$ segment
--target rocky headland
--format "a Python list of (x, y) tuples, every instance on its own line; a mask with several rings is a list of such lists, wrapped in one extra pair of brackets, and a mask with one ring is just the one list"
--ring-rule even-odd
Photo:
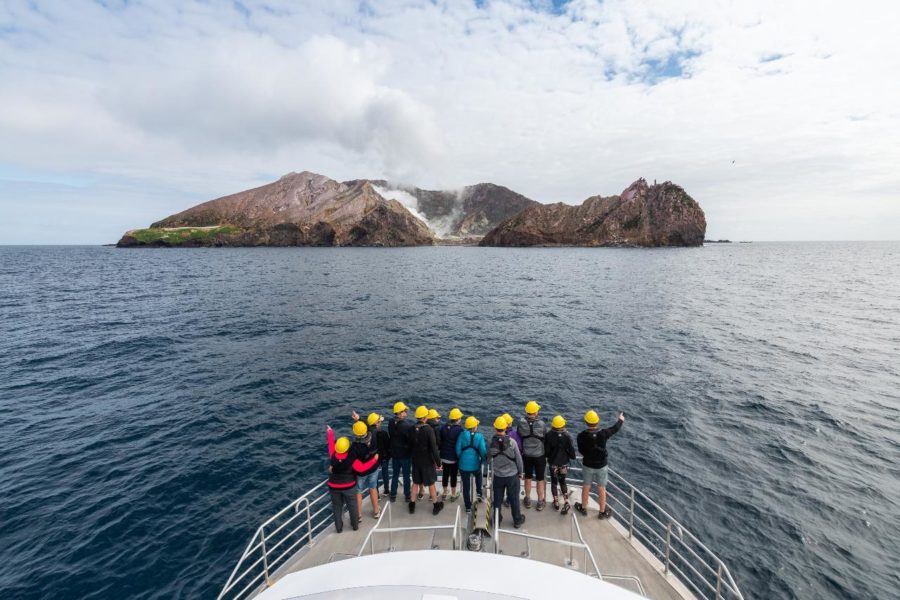
[(561, 204), (544, 205), (499, 185), (483, 183), (452, 191), (429, 190), (398, 186), (382, 180), (356, 180), (340, 182), (312, 172), (289, 173), (273, 183), (205, 202), (152, 224), (149, 228), (128, 231), (118, 242), (118, 247), (287, 246), (393, 246), (456, 245), (513, 246), (555, 245), (596, 246), (701, 246), (705, 232), (705, 220), (702, 209), (683, 189), (669, 182), (650, 186), (641, 178), (618, 196), (588, 198), (581, 206)]
[(586, 199), (579, 207), (561, 203), (532, 206), (501, 223), (486, 235), (479, 243), (483, 246), (557, 246), (657, 247), (664, 246), (702, 246), (706, 229), (705, 216), (698, 203), (680, 187), (670, 182), (650, 185), (642, 178), (633, 183), (619, 195), (604, 197), (596, 196)]

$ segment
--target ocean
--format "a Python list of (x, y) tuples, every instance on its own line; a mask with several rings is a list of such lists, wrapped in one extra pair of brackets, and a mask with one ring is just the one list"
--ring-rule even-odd
[(502, 412), (521, 414), (526, 399), (538, 399), (547, 418), (562, 413), (577, 432), (582, 412), (594, 407), (607, 425), (624, 410), (626, 425), (610, 442), (610, 465), (669, 511), (724, 560), (747, 598), (884, 598), (900, 596), (900, 242), (723, 244), (691, 249), (509, 249), (454, 247), (387, 249), (120, 249), (105, 247), (0, 247), (0, 589), (5, 599), (215, 598), (258, 523), (324, 477), (325, 425), (349, 431), (349, 411), (388, 413), (397, 399), (447, 410), (457, 405), (487, 423)]

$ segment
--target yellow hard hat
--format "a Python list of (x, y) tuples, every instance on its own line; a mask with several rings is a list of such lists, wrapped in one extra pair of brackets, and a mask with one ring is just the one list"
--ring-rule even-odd
[(525, 406), (525, 412), (528, 414), (534, 414), (538, 412), (541, 408), (539, 404), (534, 400), (530, 400)]
[(429, 409), (428, 414), (428, 418), (429, 420), (436, 419), (440, 418), (440, 415), (436, 409)]
[(461, 419), (463, 415), (462, 411), (458, 408), (455, 407), (450, 411), (448, 416), (451, 421), (455, 421)]
[(566, 423), (565, 419), (560, 415), (556, 415), (552, 420), (551, 424), (553, 428), (557, 429), (561, 429), (565, 427)]
[(478, 427), (479, 423), (478, 419), (473, 416), (469, 416), (465, 422), (465, 429), (473, 429)]
[(346, 437), (341, 437), (336, 441), (335, 445), (335, 449), (336, 453), (340, 454), (344, 454), (349, 450), (350, 446), (350, 440)]
[(367, 424), (370, 426), (374, 425), (382, 420), (382, 416), (378, 414), (373, 412), (368, 415), (367, 420)]
[(506, 419), (502, 416), (500, 416), (495, 419), (494, 423), (494, 427), (496, 430), (505, 431), (508, 426)]
[(397, 414), (406, 411), (408, 411), (408, 407), (401, 401), (399, 401), (394, 404), (393, 410), (394, 414)]
[(590, 410), (585, 413), (584, 418), (585, 422), (590, 425), (596, 425), (600, 420), (599, 416), (594, 410)]
[(513, 417), (508, 413), (504, 413), (502, 416), (506, 421), (508, 427), (512, 425), (514, 421)]
[(429, 411), (427, 407), (423, 405), (416, 408), (415, 415), (416, 419), (428, 418)]
[(366, 424), (359, 420), (353, 423), (352, 430), (353, 434), (359, 437), (365, 436), (368, 430)]

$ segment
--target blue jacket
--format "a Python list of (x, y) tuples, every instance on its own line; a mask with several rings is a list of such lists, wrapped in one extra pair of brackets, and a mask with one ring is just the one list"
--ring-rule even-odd
[(458, 456), (456, 449), (456, 443), (463, 429), (459, 424), (443, 424), (440, 430), (439, 444), (440, 448), (440, 457), (442, 461), (457, 462)]
[(474, 435), (474, 440), (471, 432), (466, 430), (461, 433), (458, 438), (456, 444), (456, 452), (459, 459), (459, 469), (462, 471), (472, 472), (476, 471), (480, 468), (487, 456), (487, 448), (484, 436), (477, 431)]

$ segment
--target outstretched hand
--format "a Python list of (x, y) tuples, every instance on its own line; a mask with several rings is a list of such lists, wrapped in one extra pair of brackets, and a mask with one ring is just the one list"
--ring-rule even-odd
[(625, 417), (623, 412), (620, 412), (618, 416), (618, 420), (621, 422), (623, 422), (625, 421)]
[(354, 421), (358, 421), (360, 417), (359, 417), (358, 413), (354, 410), (353, 412), (352, 410), (351, 416)]

